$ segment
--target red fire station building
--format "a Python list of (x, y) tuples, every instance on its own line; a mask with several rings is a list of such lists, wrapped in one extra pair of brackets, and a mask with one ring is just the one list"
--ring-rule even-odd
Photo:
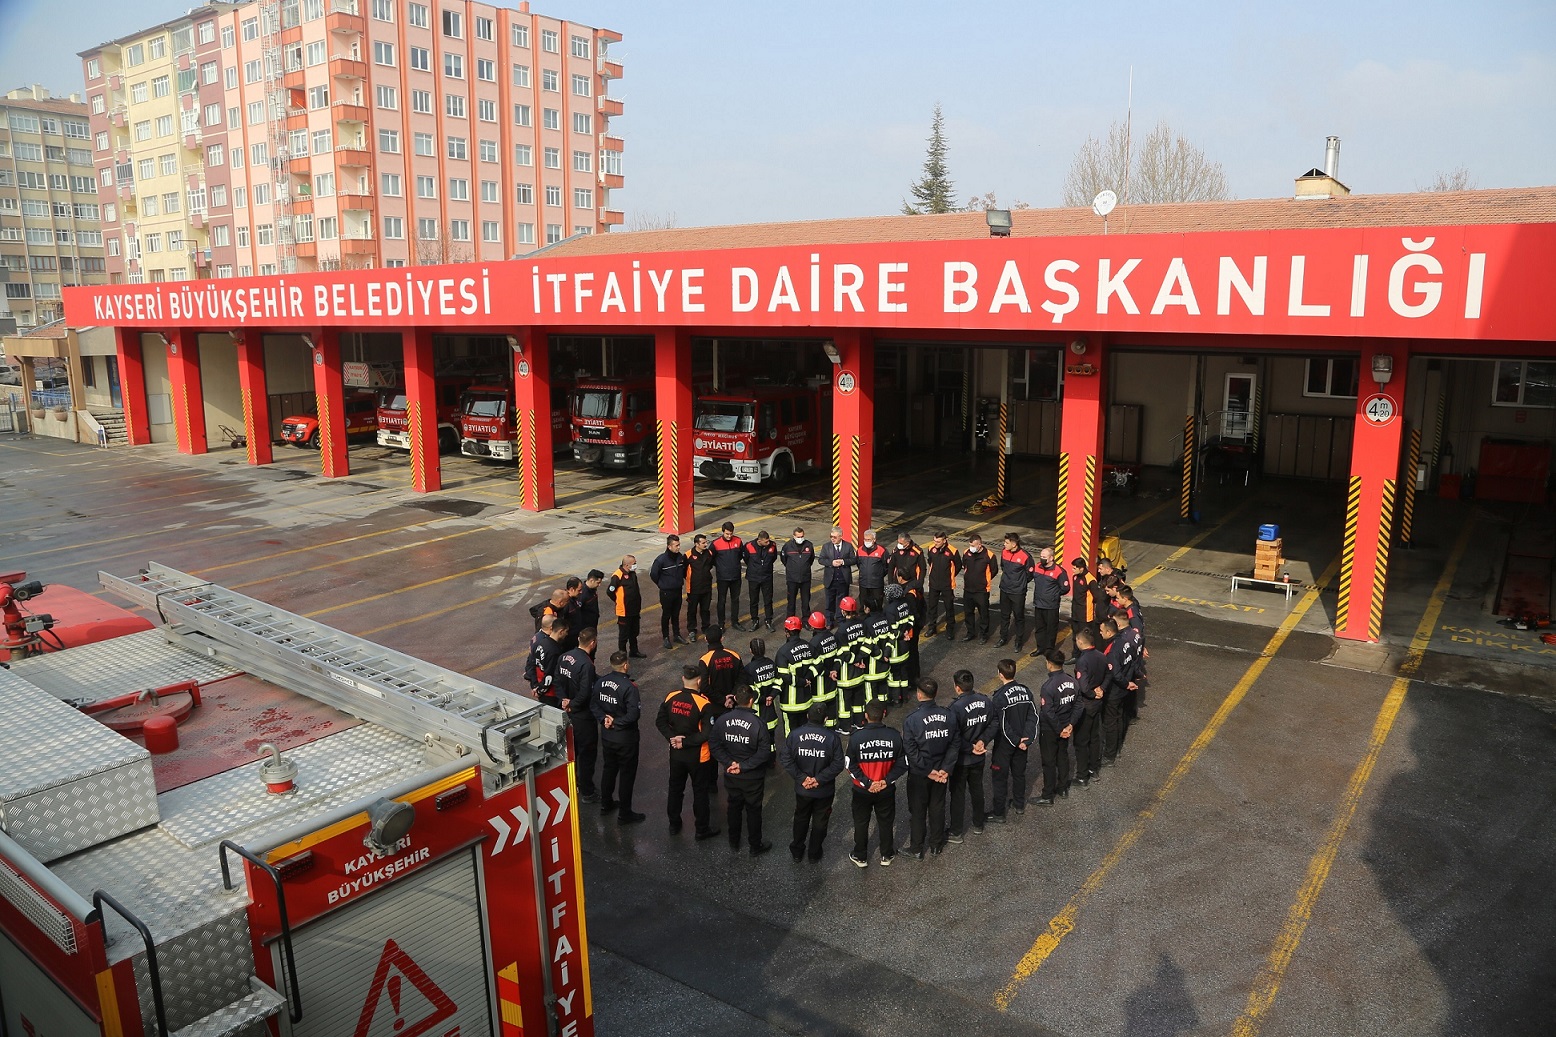
[(1018, 434), (1059, 461), (1055, 532), (1061, 554), (1095, 556), (1110, 408), (1136, 407), (1136, 461), (1167, 464), (1192, 448), (1197, 413), (1220, 411), (1225, 432), (1265, 424), (1266, 452), (1297, 475), (1349, 480), (1337, 635), (1377, 639), (1397, 494), (1416, 483), (1408, 452), (1469, 468), (1481, 436), (1507, 433), (1548, 451), (1555, 434), (1556, 187), (1455, 193), (1297, 198), (1119, 208), (1104, 221), (1089, 210), (1016, 210), (1008, 235), (994, 236), (982, 213), (675, 230), (578, 238), (510, 262), (346, 271), (303, 275), (66, 289), (67, 317), (73, 326), (114, 326), (130, 442), (149, 443), (160, 424), (187, 454), (206, 450), (211, 386), (230, 386), (252, 464), (270, 464), (276, 377), (311, 359), (326, 477), (347, 474), (341, 344), (370, 334), (401, 352), (411, 421), (413, 487), (440, 489), (434, 377), (435, 337), (484, 335), (508, 340), (516, 389), (522, 506), (539, 512), (553, 507), (551, 337), (649, 335), (655, 368), (660, 514), (666, 532), (693, 527), (693, 339), (813, 341), (833, 361), (833, 509), (850, 538), (870, 524), (878, 406), (903, 389), (901, 367), (883, 368), (884, 357), (953, 346), (976, 359), (981, 386), (991, 384), (980, 358), (1002, 355), (994, 392), (1004, 403), (1014, 361), (1031, 402), (1050, 386), (1047, 424)]

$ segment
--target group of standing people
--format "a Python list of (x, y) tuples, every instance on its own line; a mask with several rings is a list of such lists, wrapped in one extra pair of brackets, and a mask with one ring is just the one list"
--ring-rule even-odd
[[(853, 864), (867, 868), (870, 821), (875, 818), (880, 864), (887, 866), (903, 853), (918, 861), (1025, 810), (1027, 758), (1035, 745), (1042, 766), (1042, 807), (1091, 785), (1118, 757), (1147, 685), (1144, 616), (1132, 591), (1102, 558), (1094, 575), (1079, 557), (1066, 574), (1046, 547), (1031, 555), (1010, 532), (996, 557), (975, 533), (960, 551), (941, 533), (923, 550), (903, 531), (889, 550), (867, 530), (857, 550), (835, 528), (818, 551), (799, 528), (780, 549), (764, 532), (745, 544), (727, 522), (719, 537), (696, 536), (690, 552), (672, 535), (649, 573), (660, 594), (663, 645), (689, 644), (679, 625), (684, 603), (687, 634), (704, 639), (706, 652), (681, 667), (681, 687), (664, 696), (653, 722), (670, 751), (666, 813), (671, 832), (681, 832), (688, 785), (697, 840), (725, 834), (732, 849), (761, 855), (773, 848), (763, 835), (764, 782), (781, 767), (796, 791), (790, 852), (796, 861), (821, 859), (840, 776), (847, 775), (854, 831)], [(643, 706), (632, 671), (641, 606), (636, 559), (629, 554), (608, 578), (597, 569), (559, 589), (536, 612), (539, 625), (525, 669), (535, 696), (566, 711), (572, 731), (580, 797), (628, 826), (646, 820), (633, 806)], [(918, 645), (925, 636), (955, 637), (957, 577), (962, 580), (965, 641), (991, 638), (990, 596), (997, 585), (1000, 599), (999, 647), (1025, 648), (1027, 585), (1033, 585), (1034, 651), (1045, 671), (1034, 693), (1014, 657), (997, 660), (998, 686), (986, 697), (968, 668), (955, 670), (950, 699), (942, 705), (939, 681), (919, 674)], [(774, 567), (782, 560), (788, 587), (785, 641), (770, 658), (764, 637), (749, 639), (749, 659), (724, 646), (725, 619), (742, 628), (738, 583), (746, 577), (751, 629), (757, 630), (763, 601), (769, 631)], [(602, 674), (595, 669), (600, 590), (615, 606), (619, 643)], [(899, 850), (895, 836), (896, 786), (905, 782), (910, 819), (908, 844)], [(1072, 656), (1057, 649), (1058, 610), (1065, 594), (1071, 597)], [(809, 611), (813, 568), (821, 565), (826, 610)], [(726, 795), (723, 830), (714, 825), (713, 802), (721, 774)], [(885, 724), (890, 710), (913, 699), (899, 731)], [(602, 759), (599, 787), (594, 782), (596, 758)]]

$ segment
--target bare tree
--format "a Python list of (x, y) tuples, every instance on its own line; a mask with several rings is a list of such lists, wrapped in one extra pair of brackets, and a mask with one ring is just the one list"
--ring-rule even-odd
[(636, 213), (628, 220), (626, 230), (631, 231), (663, 230), (676, 228), (678, 224), (678, 217), (675, 212), (668, 213)]
[(1478, 181), (1465, 166), (1461, 165), (1451, 170), (1438, 172), (1433, 179), (1424, 190), (1430, 192), (1474, 190), (1478, 189), (1479, 185)]
[[(965, 211), (985, 211), (1004, 208), (998, 201), (996, 193), (991, 190), (983, 195), (970, 198), (965, 207)], [(1015, 200), (1007, 207), (1012, 210), (1023, 210), (1031, 207), (1029, 203), (1019, 200)]]
[(468, 243), (447, 240), (441, 236), (430, 238), (418, 238), (415, 244), (414, 261), (416, 265), (435, 265), (470, 262), (474, 260), (474, 251)]
[(1114, 122), (1105, 139), (1088, 138), (1077, 153), (1063, 186), (1065, 206), (1088, 206), (1097, 193), (1107, 188), (1117, 192), (1122, 203), (1147, 204), (1220, 200), (1231, 197), (1222, 163), (1210, 161), (1202, 150), (1161, 122), (1148, 134), (1138, 149), (1133, 148), (1125, 125)]

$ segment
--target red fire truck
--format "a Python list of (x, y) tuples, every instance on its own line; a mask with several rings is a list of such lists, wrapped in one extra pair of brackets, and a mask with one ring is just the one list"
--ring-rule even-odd
[(625, 468), (649, 468), (655, 455), (655, 391), (652, 379), (581, 380), (573, 391), (571, 413), (573, 458), (591, 466)]
[[(461, 395), (468, 388), (477, 383), (478, 379), (469, 375), (439, 376), (435, 384), (439, 453), (452, 453), (458, 451), (460, 442), (459, 411)], [(381, 446), (407, 451), (411, 449), (408, 409), (408, 396), (403, 388), (384, 393), (377, 411), (377, 442)]]
[[(372, 392), (356, 392), (345, 397), (344, 408), (347, 438), (374, 433), (378, 428), (379, 395)], [(289, 416), (282, 420), (281, 439), (299, 448), (319, 449), (320, 443), (318, 418), (315, 414)], [(391, 395), (401, 390), (384, 390)]]
[(795, 473), (825, 468), (831, 419), (830, 383), (809, 387), (785, 387), (767, 386), (700, 396), (695, 403), (693, 471), (698, 477), (756, 483), (769, 479), (779, 484)]
[(483, 1037), (593, 1033), (576, 800), (565, 717), (550, 706), (348, 635), (155, 563), (131, 578), (101, 577), (104, 587), (155, 613), (166, 626), (14, 660), (0, 679), (0, 1030), (20, 1036), (284, 1034), (290, 1037)]
[[(516, 457), (517, 426), (514, 419), (515, 401), (512, 389), (502, 384), (472, 385), (462, 394), (459, 411), (461, 453), (467, 456), (511, 462)], [(551, 422), (553, 454), (565, 453), (570, 447), (570, 424), (568, 418), (568, 390), (556, 385), (551, 392)]]

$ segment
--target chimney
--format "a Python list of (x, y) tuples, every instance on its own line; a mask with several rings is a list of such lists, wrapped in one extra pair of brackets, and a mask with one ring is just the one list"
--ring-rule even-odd
[(1327, 137), (1323, 169), (1313, 168), (1295, 180), (1295, 198), (1300, 199), (1320, 199), (1345, 197), (1350, 194), (1350, 189), (1338, 180), (1340, 137), (1331, 135)]

